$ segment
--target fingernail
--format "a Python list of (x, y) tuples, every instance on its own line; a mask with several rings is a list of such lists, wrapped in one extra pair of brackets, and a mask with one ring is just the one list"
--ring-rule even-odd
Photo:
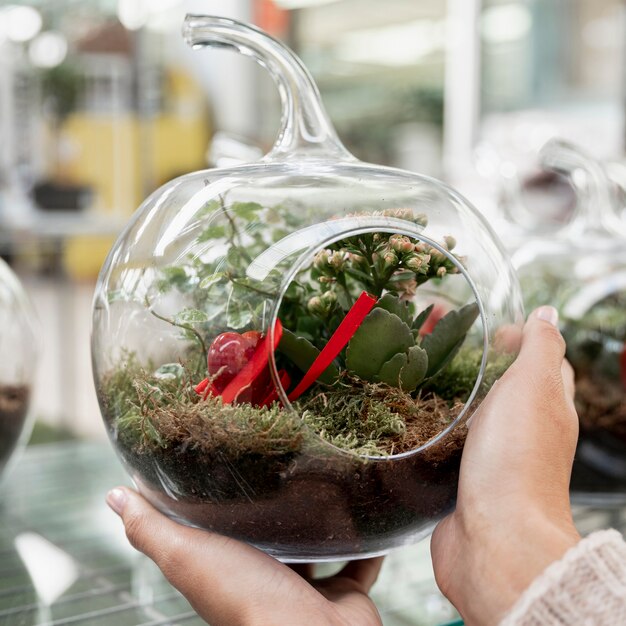
[(119, 515), (121, 515), (123, 511), (125, 505), (127, 501), (127, 495), (123, 489), (115, 488), (108, 492), (106, 497), (106, 501), (109, 506), (113, 511)]
[(557, 309), (551, 306), (542, 306), (537, 309), (535, 313), (537, 319), (546, 321), (555, 327), (558, 326), (559, 316)]

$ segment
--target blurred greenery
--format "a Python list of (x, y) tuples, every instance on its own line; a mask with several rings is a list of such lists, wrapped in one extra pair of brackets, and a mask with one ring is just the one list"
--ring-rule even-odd
[(45, 100), (50, 101), (55, 115), (61, 121), (76, 109), (79, 97), (82, 90), (83, 80), (82, 74), (70, 63), (66, 62), (58, 66), (42, 71), (41, 77), (42, 93)]
[(62, 427), (57, 427), (38, 421), (37, 421), (34, 426), (32, 434), (30, 439), (28, 445), (37, 445), (51, 443), (68, 441), (77, 439), (76, 435), (72, 433), (69, 429)]

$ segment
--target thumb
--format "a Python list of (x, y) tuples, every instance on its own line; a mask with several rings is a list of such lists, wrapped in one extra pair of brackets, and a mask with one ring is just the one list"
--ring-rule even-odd
[(532, 311), (523, 329), (521, 349), (517, 358), (488, 396), (484, 418), (487, 423), (482, 426), (497, 431), (505, 425), (500, 416), (515, 411), (516, 420), (506, 420), (506, 430), (499, 434), (513, 437), (518, 443), (520, 451), (527, 453), (533, 449), (537, 455), (542, 449), (546, 457), (555, 456), (555, 450), (560, 450), (566, 458), (565, 466), (570, 466), (578, 433), (578, 422), (573, 400), (573, 372), (565, 360), (566, 344), (558, 328), (558, 312), (554, 307), (544, 306)]
[(559, 315), (557, 310), (551, 306), (542, 306), (532, 312), (529, 316), (523, 330), (522, 343), (519, 356), (516, 361), (517, 366), (529, 372), (533, 371), (540, 372), (542, 376), (546, 375), (561, 378), (561, 370), (566, 348), (564, 340), (558, 328)]

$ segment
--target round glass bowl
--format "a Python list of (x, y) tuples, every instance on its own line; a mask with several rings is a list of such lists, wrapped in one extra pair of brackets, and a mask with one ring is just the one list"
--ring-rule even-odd
[(0, 258), (0, 353), (4, 356), (0, 361), (0, 481), (6, 475), (9, 465), (28, 438), (31, 429), (30, 410), (31, 388), (36, 366), (36, 351), (34, 315), (29, 301), (18, 279), (6, 263)]
[(300, 61), (280, 43), (252, 27), (222, 18), (189, 16), (184, 30), (193, 46), (227, 46), (254, 57), (273, 73), (285, 108), (280, 133), (273, 151), (255, 163), (193, 173), (168, 183), (145, 201), (113, 248), (101, 272), (95, 298), (92, 348), (97, 392), (110, 438), (141, 492), (162, 511), (181, 522), (243, 539), (286, 561), (306, 561), (375, 555), (422, 537), (454, 506), (466, 422), (490, 387), (517, 355), (523, 313), (517, 280), (497, 238), (477, 212), (461, 196), (438, 181), (411, 173), (359, 162), (340, 144), (323, 110), (316, 87)]
[(544, 165), (565, 174), (570, 178), (578, 196), (577, 211), (572, 221), (556, 235), (540, 238), (520, 249), (512, 259), (518, 270), (527, 307), (532, 308), (541, 304), (551, 304), (559, 308), (562, 332), (567, 342), (567, 357), (576, 373), (576, 403), (580, 421), (580, 436), (572, 478), (572, 489), (579, 498), (587, 495), (595, 499), (602, 494), (625, 493), (626, 486), (626, 226), (618, 219), (611, 184), (599, 163), (586, 155), (578, 148), (562, 141), (554, 140), (546, 145), (542, 152)]

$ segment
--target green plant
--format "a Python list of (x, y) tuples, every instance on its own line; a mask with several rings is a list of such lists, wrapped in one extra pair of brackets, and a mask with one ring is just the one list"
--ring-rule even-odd
[[(479, 314), (476, 302), (441, 312), (432, 304), (419, 311), (415, 304), (415, 291), (428, 282), (439, 284), (460, 272), (465, 260), (452, 252), (457, 242), (450, 236), (436, 246), (392, 232), (370, 232), (340, 240), (317, 253), (309, 264), (299, 270), (283, 295), (278, 313), (281, 336), (276, 338), (275, 355), (281, 381), (303, 423), (332, 444), (364, 454), (386, 454), (419, 446), (446, 426), (458, 414), (459, 404), (468, 396), (480, 366), (472, 360), (456, 389), (444, 373), (455, 363), (469, 331)], [(106, 379), (105, 398), (120, 434), (131, 445), (168, 447), (180, 441), (187, 424), (195, 424), (192, 436), (230, 446), (216, 432), (228, 431), (227, 422), (231, 421), (233, 445), (240, 450), (253, 450), (251, 441), (269, 431), (278, 451), (285, 439), (282, 427), (266, 431), (270, 420), (280, 423), (284, 412), (271, 383), (268, 348), (262, 338), (268, 308), (278, 299), (284, 268), (293, 261), (287, 257), (261, 283), (252, 279), (246, 269), (270, 246), (301, 227), (289, 212), (251, 202), (228, 202), (221, 197), (205, 206), (198, 217), (210, 216), (193, 249), (178, 265), (162, 268), (141, 303), (156, 318), (177, 328), (188, 346), (184, 361), (150, 373), (152, 366), (141, 368), (133, 355)], [(388, 209), (377, 214), (410, 221), (424, 228), (428, 218), (407, 209)], [(187, 305), (175, 314), (162, 312), (160, 301), (176, 291)], [(110, 302), (133, 299), (131, 294), (120, 291), (109, 293)], [(218, 256), (203, 253), (216, 248), (224, 251)]]

